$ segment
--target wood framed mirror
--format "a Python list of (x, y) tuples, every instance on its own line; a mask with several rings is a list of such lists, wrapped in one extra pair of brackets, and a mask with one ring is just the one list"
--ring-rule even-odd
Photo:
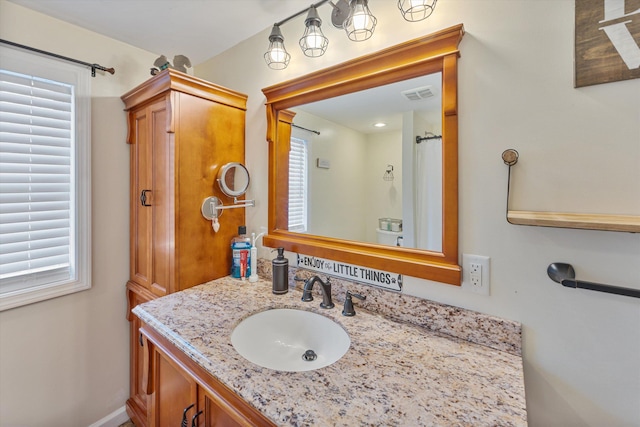
[[(266, 99), (267, 127), (267, 139), (269, 143), (269, 187), (268, 232), (263, 241), (266, 246), (281, 247), (293, 252), (454, 285), (461, 284), (461, 270), (458, 259), (458, 113), (457, 62), (460, 55), (458, 46), (465, 32), (461, 24), (350, 61), (263, 89)], [(434, 74), (441, 80), (441, 168), (441, 210), (441, 243), (437, 250), (385, 245), (376, 243), (307, 232), (296, 232), (289, 230), (289, 154), (291, 147), (292, 126), (296, 109), (304, 105)], [(333, 201), (331, 196), (323, 198), (322, 203), (331, 206)]]

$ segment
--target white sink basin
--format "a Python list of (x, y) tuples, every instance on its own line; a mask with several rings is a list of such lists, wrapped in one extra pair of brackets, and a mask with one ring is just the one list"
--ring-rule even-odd
[(231, 335), (231, 341), (233, 346), (239, 354), (248, 360), (260, 366), (280, 371), (305, 371), (317, 369), (330, 365), (338, 360), (348, 351), (350, 344), (350, 338), (342, 327), (327, 317), (312, 312), (293, 309), (273, 309), (255, 314), (243, 320), (234, 330)]

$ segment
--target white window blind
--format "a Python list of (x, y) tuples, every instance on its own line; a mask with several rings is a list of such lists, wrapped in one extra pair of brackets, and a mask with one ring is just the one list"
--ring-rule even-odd
[(289, 231), (302, 232), (307, 232), (307, 187), (308, 165), (308, 150), (307, 141), (301, 138), (291, 137), (289, 157), (289, 199), (288, 222)]
[[(52, 80), (46, 75), (63, 76), (67, 67), (56, 61), (2, 49), (0, 67), (0, 310), (84, 289), (90, 286), (88, 278), (89, 260), (88, 157), (88, 125), (82, 125), (78, 119), (88, 118), (88, 103), (79, 99), (77, 78), (80, 72), (88, 74), (86, 69), (72, 67), (67, 81)], [(51, 69), (41, 68), (34, 72), (34, 66), (43, 61), (52, 62)]]

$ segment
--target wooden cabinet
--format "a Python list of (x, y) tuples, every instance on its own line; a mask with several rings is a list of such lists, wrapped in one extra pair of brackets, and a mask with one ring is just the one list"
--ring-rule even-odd
[(149, 425), (156, 427), (171, 427), (180, 426), (183, 418), (188, 420), (198, 412), (197, 401), (197, 386), (194, 380), (161, 351), (154, 349), (151, 357), (155, 359), (152, 365), (154, 369), (148, 374), (153, 376), (153, 387), (150, 391), (152, 395)]
[(127, 141), (130, 145), (130, 278), (127, 285), (129, 311), (127, 316), (131, 323), (131, 395), (126, 407), (137, 427), (147, 426), (148, 396), (141, 389), (140, 371), (143, 364), (139, 340), (140, 322), (132, 315), (130, 310), (140, 303), (194, 286), (229, 274), (231, 262), (230, 241), (244, 221), (243, 209), (227, 210), (220, 219), (221, 229), (215, 234), (210, 222), (201, 215), (202, 200), (210, 196), (216, 196), (226, 204), (233, 202), (214, 185), (218, 169), (229, 162), (244, 162), (246, 96), (236, 92), (174, 70), (165, 70), (122, 96), (128, 121)]
[(130, 312), (136, 305), (153, 299), (153, 295), (133, 282), (127, 283), (127, 292), (128, 304), (127, 317), (130, 323), (130, 396), (127, 402), (127, 411), (130, 417), (138, 427), (142, 427), (146, 426), (147, 414), (147, 402), (148, 398), (147, 393), (142, 383), (142, 372), (144, 372), (144, 361), (142, 351), (143, 340), (140, 331), (142, 324), (139, 318)]
[(142, 377), (142, 385), (149, 397), (149, 427), (178, 427), (186, 420), (188, 426), (209, 427), (224, 427), (275, 426), (272, 422), (209, 374), (171, 343), (148, 326), (142, 326), (141, 331), (142, 349), (144, 370)]

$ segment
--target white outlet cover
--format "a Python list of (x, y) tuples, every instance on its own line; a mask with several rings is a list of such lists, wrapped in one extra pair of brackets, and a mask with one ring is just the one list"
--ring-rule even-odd
[[(470, 254), (462, 254), (462, 283), (461, 288), (466, 291), (488, 296), (490, 293), (490, 257)], [(481, 287), (471, 285), (470, 271), (471, 269), (471, 263), (477, 263), (481, 265), (482, 271)]]

